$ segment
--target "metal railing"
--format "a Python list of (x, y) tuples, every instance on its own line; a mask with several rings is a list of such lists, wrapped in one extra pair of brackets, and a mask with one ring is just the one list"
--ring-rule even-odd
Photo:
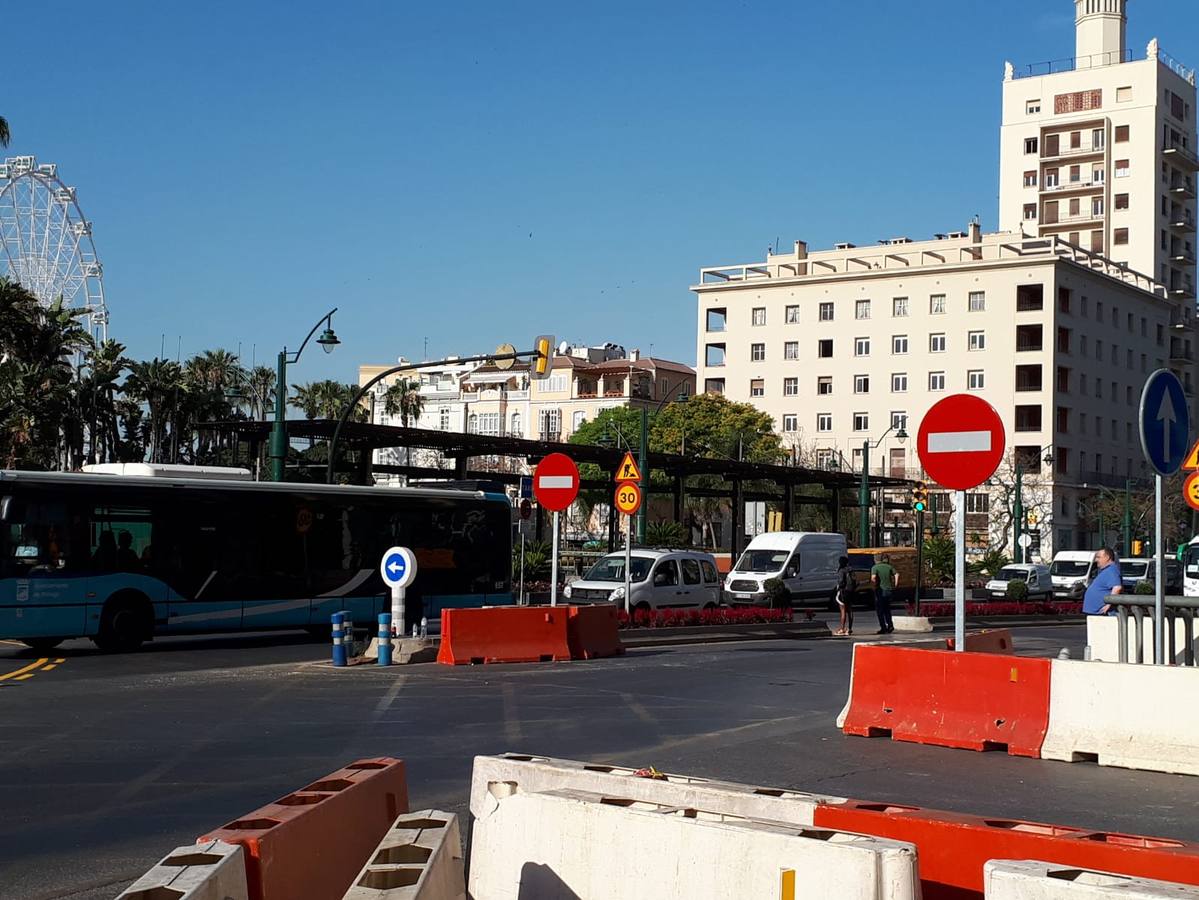
[[(1135, 663), (1144, 664), (1144, 622), (1147, 615), (1152, 623), (1157, 601), (1152, 595), (1136, 595), (1121, 594), (1107, 596), (1106, 602), (1117, 611), (1118, 662), (1128, 663), (1129, 620), (1131, 615), (1135, 628)], [(1166, 662), (1171, 663), (1178, 658), (1176, 643), (1177, 623), (1180, 619), (1184, 624), (1182, 643), (1183, 665), (1196, 666), (1194, 627), (1196, 613), (1199, 609), (1199, 598), (1167, 596), (1163, 598)]]
[(1122, 52), (1115, 51), (1079, 57), (1072, 57), (1030, 64), (1013, 70), (1012, 77), (1016, 79), (1049, 75), (1061, 72), (1069, 72), (1077, 70), (1103, 67), (1133, 61), (1133, 51), (1129, 49)]

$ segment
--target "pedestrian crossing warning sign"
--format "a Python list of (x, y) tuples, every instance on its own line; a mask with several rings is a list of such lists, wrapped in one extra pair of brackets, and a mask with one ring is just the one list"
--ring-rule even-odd
[(1195, 442), (1197, 443), (1192, 447), (1181, 468), (1187, 471), (1199, 470), (1199, 442)]
[(631, 452), (626, 452), (617, 470), (614, 480), (619, 483), (634, 482), (641, 482), (642, 474)]

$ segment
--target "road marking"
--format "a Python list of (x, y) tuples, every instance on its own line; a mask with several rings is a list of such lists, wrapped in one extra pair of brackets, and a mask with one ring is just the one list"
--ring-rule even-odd
[(25, 673), (31, 673), (45, 664), (49, 662), (49, 658), (41, 658), (34, 662), (12, 672), (0, 676), (0, 681), (11, 679), (24, 680), (20, 677)]
[(18, 681), (22, 681), (34, 677), (35, 672), (31, 672), (19, 676), (14, 680)]
[(52, 671), (53, 669), (57, 668), (58, 663), (49, 663), (42, 668), (41, 671), (44, 672)]
[(62, 664), (66, 662), (66, 658), (56, 658), (53, 662), (57, 665)]
[(384, 716), (388, 711), (406, 682), (408, 677), (407, 675), (401, 675), (397, 677), (395, 682), (380, 699), (376, 706), (373, 717), (376, 722)]
[(932, 433), (928, 435), (928, 452), (933, 453), (981, 452), (991, 451), (991, 432), (985, 431), (971, 431)]
[(502, 688), (502, 704), (503, 710), (505, 739), (509, 742), (509, 746), (518, 746), (523, 739), (523, 734), (516, 707), (515, 688), (511, 683), (505, 683)]
[(14, 646), (22, 647), (27, 646), (20, 642), (4, 639), (5, 640), (0, 640), (0, 644), (4, 644)]

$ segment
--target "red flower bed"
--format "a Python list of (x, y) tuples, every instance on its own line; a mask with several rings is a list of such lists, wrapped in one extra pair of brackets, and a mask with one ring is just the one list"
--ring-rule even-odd
[[(1055, 616), (1082, 614), (1082, 601), (1044, 602), (966, 602), (965, 611), (966, 616), (1040, 615)], [(930, 617), (954, 616), (956, 610), (953, 603), (922, 601), (920, 607), (920, 615)], [(914, 606), (910, 602), (907, 606), (907, 615), (915, 615)]]
[[(786, 609), (773, 609), (753, 607), (745, 608), (732, 607), (701, 610), (660, 610), (652, 612), (644, 610), (635, 611), (630, 622), (630, 617), (622, 610), (618, 612), (620, 628), (662, 628), (779, 623), (793, 622), (793, 611)], [(813, 618), (814, 612), (800, 610), (809, 621)]]

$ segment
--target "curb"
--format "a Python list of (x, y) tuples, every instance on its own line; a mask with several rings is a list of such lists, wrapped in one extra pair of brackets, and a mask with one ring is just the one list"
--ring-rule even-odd
[(633, 648), (740, 641), (818, 638), (829, 637), (831, 633), (826, 622), (815, 622), (713, 626), (699, 626), (670, 628), (621, 630), (621, 640), (626, 648)]

